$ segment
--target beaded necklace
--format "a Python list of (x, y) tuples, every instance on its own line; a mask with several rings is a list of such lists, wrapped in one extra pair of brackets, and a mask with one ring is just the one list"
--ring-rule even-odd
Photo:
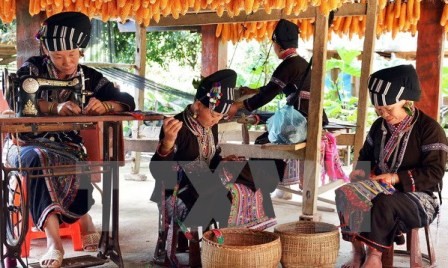
[[(414, 116), (416, 117), (416, 111), (413, 116), (408, 116), (396, 126), (383, 122), (381, 126), (382, 133), (382, 137), (380, 150), (379, 165), (380, 169), (384, 172), (391, 173), (396, 173), (402, 162), (412, 128)], [(386, 144), (386, 137), (388, 132), (392, 133), (389, 139)], [(390, 166), (388, 164), (390, 161)]]
[[(51, 96), (51, 100), (60, 103), (66, 101), (70, 98), (72, 91), (68, 90), (53, 90)], [(61, 79), (59, 76), (57, 71), (53, 63), (49, 60), (47, 60), (47, 67), (50, 78), (57, 79)], [(77, 70), (75, 72), (70, 75), (67, 79), (73, 78), (76, 74)]]
[(210, 128), (206, 128), (201, 125), (193, 116), (190, 110), (190, 106), (188, 106), (186, 110), (183, 114), (184, 120), (188, 129), (196, 136), (198, 142), (199, 148), (199, 155), (197, 160), (201, 161), (205, 161), (210, 164), (211, 157), (215, 154), (216, 150), (214, 142), (213, 135)]

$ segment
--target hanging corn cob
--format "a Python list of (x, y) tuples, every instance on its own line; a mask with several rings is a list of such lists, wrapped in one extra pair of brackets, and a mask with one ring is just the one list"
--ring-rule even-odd
[[(293, 14), (297, 15), (305, 10), (310, 6), (316, 6), (326, 17), (331, 10), (337, 10), (346, 0), (29, 0), (29, 14), (34, 15), (44, 10), (49, 15), (66, 11), (79, 11), (91, 17), (95, 16), (107, 21), (112, 18), (116, 18), (122, 21), (133, 18), (137, 23), (148, 26), (152, 20), (157, 23), (161, 16), (172, 16), (176, 19), (190, 11), (198, 12), (205, 9), (215, 11), (219, 17), (225, 13), (230, 17), (242, 14), (250, 14), (258, 11), (261, 7), (268, 15), (274, 9), (280, 9), (286, 15)], [(378, 0), (379, 9), (377, 24), (377, 36), (390, 32), (394, 38), (398, 32), (410, 32), (415, 34), (417, 23), (420, 17), (420, 10), (421, 0)], [(235, 42), (242, 39), (254, 39), (261, 40), (271, 36), (274, 22), (256, 22), (235, 24), (235, 26), (219, 26), (215, 35), (222, 40)], [(351, 38), (356, 35), (361, 36), (365, 31), (365, 16), (358, 16), (354, 17), (337, 17), (329, 30), (329, 38), (333, 33), (341, 36), (347, 35)], [(15, 0), (0, 0), (0, 19), (5, 23), (11, 22), (15, 17)], [(314, 23), (307, 18), (296, 22), (302, 31), (301, 38), (307, 40), (313, 35)], [(440, 20), (441, 25), (445, 27), (445, 31), (448, 32), (448, 8), (446, 3)], [(367, 0), (361, 0), (362, 4)]]

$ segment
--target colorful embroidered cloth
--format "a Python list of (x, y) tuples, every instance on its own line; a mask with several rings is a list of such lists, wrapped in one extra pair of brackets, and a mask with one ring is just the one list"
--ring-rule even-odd
[[(378, 194), (391, 194), (395, 192), (395, 188), (391, 185), (386, 184), (371, 180), (365, 180), (361, 181), (350, 183), (340, 187), (335, 191), (336, 195), (337, 211), (340, 219), (342, 231), (350, 233), (354, 232), (358, 233), (365, 230), (367, 228), (371, 228), (368, 226), (362, 226), (364, 218), (369, 217), (370, 210), (372, 206), (372, 201)], [(369, 223), (371, 221), (365, 221)]]

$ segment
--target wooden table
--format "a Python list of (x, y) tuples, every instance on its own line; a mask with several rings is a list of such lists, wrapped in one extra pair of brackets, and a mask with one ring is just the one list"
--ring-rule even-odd
[[(122, 121), (137, 120), (143, 120), (150, 121), (163, 119), (163, 115), (157, 114), (136, 114), (126, 113), (124, 114), (118, 114), (99, 116), (46, 117), (22, 117), (0, 118), (0, 133), (3, 137), (7, 133), (39, 132), (79, 130), (89, 128), (99, 124), (103, 124), (103, 162), (107, 172), (103, 172), (103, 196), (102, 200), (103, 204), (102, 227), (98, 257), (105, 258), (109, 258), (120, 267), (124, 267), (118, 240), (119, 228), (119, 175), (118, 158), (121, 148), (120, 140), (122, 136), (122, 130), (121, 125)], [(7, 219), (9, 215), (7, 204), (8, 188), (8, 177), (4, 175), (4, 171), (9, 169), (4, 166), (2, 156), (0, 156), (2, 171), (0, 175), (2, 183), (0, 199), (0, 206), (2, 218), (0, 221), (0, 239), (2, 246), (0, 247), (1, 265), (4, 268), (4, 260), (9, 257), (15, 258), (20, 262), (22, 266), (27, 267), (20, 257), (21, 245), (25, 237), (20, 237), (15, 243), (11, 244), (7, 238), (7, 225), (3, 219)], [(24, 221), (21, 226), (23, 234), (27, 234), (27, 221)], [(28, 218), (28, 199), (25, 203), (24, 215)], [(3, 141), (0, 144), (0, 153), (2, 150)]]

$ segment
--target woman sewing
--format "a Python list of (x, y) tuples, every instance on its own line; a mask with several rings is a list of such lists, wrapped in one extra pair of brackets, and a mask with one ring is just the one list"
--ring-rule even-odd
[[(166, 118), (161, 129), (159, 145), (150, 163), (150, 170), (156, 181), (156, 186), (150, 200), (158, 203), (161, 211), (166, 210), (166, 218), (163, 224), (173, 229), (173, 223), (193, 227), (202, 226), (206, 229), (210, 222), (211, 218), (220, 222), (220, 227), (232, 227), (236, 226), (263, 229), (275, 224), (275, 220), (267, 216), (264, 210), (262, 189), (256, 189), (250, 174), (239, 175), (245, 163), (233, 155), (222, 158), (221, 150), (218, 144), (218, 123), (227, 113), (233, 101), (237, 74), (232, 70), (227, 69), (218, 71), (202, 80), (195, 96), (195, 101), (182, 112), (173, 117)], [(232, 163), (240, 166), (236, 173), (232, 173)], [(229, 169), (223, 168), (222, 162), (226, 162)], [(175, 254), (169, 253), (172, 263)], [(174, 241), (166, 241), (171, 246)], [(219, 174), (219, 178), (213, 175)]]
[(434, 192), (440, 192), (446, 164), (448, 148), (445, 132), (437, 122), (415, 107), (414, 102), (420, 99), (421, 91), (418, 77), (413, 65), (400, 65), (375, 72), (369, 78), (368, 85), (371, 101), (380, 117), (372, 124), (363, 147), (360, 151), (358, 160), (350, 176), (352, 182), (336, 189), (336, 203), (342, 229), (343, 239), (352, 243), (353, 251), (353, 259), (342, 267), (382, 267), (381, 260), (382, 253), (390, 248), (394, 242), (401, 240), (401, 233), (406, 233), (412, 229), (426, 226), (434, 220), (439, 210), (439, 202)]
[[(38, 109), (39, 115), (57, 116), (86, 115), (100, 115), (108, 113), (134, 110), (135, 106), (133, 97), (126, 93), (122, 93), (100, 73), (91, 68), (79, 64), (83, 49), (89, 43), (91, 26), (89, 18), (84, 14), (76, 12), (67, 12), (54, 15), (46, 19), (36, 36), (40, 41), (42, 55), (29, 58), (17, 72), (17, 76), (28, 75), (54, 79), (68, 79), (72, 78), (82, 71), (86, 79), (85, 88), (93, 94), (86, 99), (82, 110), (77, 97), (73, 91), (64, 89), (52, 90), (42, 90), (38, 97)], [(30, 180), (28, 197), (30, 201), (30, 212), (36, 228), (45, 231), (47, 238), (47, 253), (40, 258), (40, 267), (61, 267), (64, 251), (59, 233), (59, 223), (73, 223), (79, 220), (81, 228), (83, 246), (85, 251), (96, 251), (99, 243), (99, 236), (88, 212), (94, 202), (92, 195), (92, 187), (89, 176), (78, 176), (73, 175), (61, 177), (44, 177)], [(87, 161), (87, 156), (78, 130), (66, 132), (55, 132), (10, 134), (11, 146), (6, 148), (8, 164), (14, 167), (42, 167), (62, 165), (73, 165), (80, 161)], [(36, 171), (34, 175), (47, 174), (47, 169)]]

